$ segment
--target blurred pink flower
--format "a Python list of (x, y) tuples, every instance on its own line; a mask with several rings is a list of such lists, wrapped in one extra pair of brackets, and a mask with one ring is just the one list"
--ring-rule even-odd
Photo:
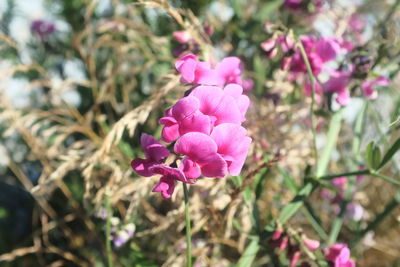
[(376, 86), (388, 86), (390, 81), (385, 77), (381, 76), (371, 81), (365, 81), (361, 84), (361, 88), (364, 96), (365, 97), (368, 99), (376, 99), (378, 95), (377, 91), (375, 89)]
[(189, 42), (192, 38), (189, 32), (184, 30), (182, 31), (177, 31), (173, 32), (172, 36), (178, 43), (185, 44)]
[(336, 267), (354, 267), (356, 266), (354, 261), (350, 259), (350, 251), (346, 244), (338, 243), (324, 250), (325, 258), (329, 261), (333, 262), (333, 266)]
[(134, 170), (141, 176), (149, 177), (153, 175), (153, 172), (149, 169), (154, 165), (159, 164), (169, 156), (169, 152), (164, 146), (151, 136), (147, 134), (143, 133), (141, 137), (141, 145), (144, 150), (145, 159), (137, 158), (131, 161), (131, 165)]
[(314, 251), (318, 249), (320, 245), (320, 242), (317, 240), (310, 239), (306, 237), (303, 237), (303, 241), (305, 246), (311, 251)]
[(350, 83), (351, 71), (332, 71), (331, 73), (331, 77), (323, 86), (325, 94), (326, 93), (336, 93), (337, 95), (336, 101), (342, 106), (345, 106), (349, 104), (350, 100), (350, 94), (348, 90), (348, 84)]
[(45, 20), (38, 19), (40, 20), (35, 20), (31, 22), (31, 31), (36, 34), (38, 34), (41, 40), (43, 41), (46, 37), (47, 35), (51, 34), (55, 31), (55, 27), (54, 23), (43, 21)]

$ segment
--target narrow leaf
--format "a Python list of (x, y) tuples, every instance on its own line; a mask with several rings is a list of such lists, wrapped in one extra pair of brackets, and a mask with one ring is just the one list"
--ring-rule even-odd
[(383, 158), (378, 167), (378, 169), (380, 169), (388, 163), (388, 162), (395, 154), (400, 148), (400, 137), (390, 148), (386, 153)]

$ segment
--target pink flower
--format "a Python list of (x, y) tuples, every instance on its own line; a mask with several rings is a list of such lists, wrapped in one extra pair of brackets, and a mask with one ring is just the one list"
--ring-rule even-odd
[(305, 246), (311, 251), (314, 251), (318, 249), (320, 245), (320, 242), (317, 240), (310, 239), (306, 237), (303, 237), (303, 241)]
[(324, 250), (325, 256), (326, 259), (334, 263), (334, 267), (354, 267), (356, 266), (354, 261), (350, 259), (350, 251), (346, 244), (338, 243)]
[(160, 163), (164, 160), (169, 156), (169, 152), (164, 146), (151, 136), (147, 134), (143, 133), (141, 137), (141, 145), (144, 150), (145, 159), (137, 158), (131, 161), (131, 166), (138, 174), (142, 176), (149, 177), (153, 175), (153, 173), (150, 169), (151, 167)]
[(347, 88), (350, 81), (351, 72), (349, 71), (333, 71), (331, 74), (331, 78), (323, 85), (325, 94), (326, 93), (336, 93), (337, 95), (336, 101), (341, 105), (344, 106), (348, 105), (350, 101), (350, 94)]
[(185, 44), (189, 42), (192, 38), (189, 32), (187, 31), (175, 31), (172, 36), (178, 43)]
[(322, 60), (324, 62), (326, 62), (335, 59), (337, 55), (340, 51), (341, 47), (339, 43), (336, 38), (321, 38), (316, 42), (315, 47), (315, 51), (319, 56)]
[(250, 101), (248, 97), (242, 94), (243, 90), (242, 87), (236, 84), (228, 84), (224, 89), (214, 86), (198, 86), (187, 96), (181, 99), (170, 109), (164, 117), (159, 120), (160, 124), (164, 125), (162, 132), (162, 139), (166, 142), (171, 142), (183, 135), (190, 132), (200, 132), (209, 135), (214, 127), (222, 123), (230, 123), (241, 124), (245, 119), (245, 114), (248, 108)]
[(364, 96), (365, 97), (368, 99), (376, 99), (378, 95), (377, 91), (375, 89), (376, 86), (385, 86), (389, 85), (389, 80), (386, 78), (382, 76), (379, 77), (371, 81), (365, 81), (361, 84), (361, 88)]
[(40, 39), (43, 41), (46, 37), (47, 36), (51, 34), (55, 31), (55, 27), (54, 23), (43, 21), (45, 20), (35, 20), (31, 22), (31, 31), (36, 34), (39, 35)]
[(214, 68), (207, 62), (198, 61), (196, 56), (192, 54), (188, 54), (179, 58), (175, 65), (176, 68), (181, 75), (181, 82), (186, 83), (198, 84), (203, 85), (209, 85), (222, 86), (229, 83), (236, 83), (240, 85), (242, 84), (241, 73), (242, 75), (242, 64), (239, 58), (235, 57), (229, 57), (225, 58), (220, 62)]

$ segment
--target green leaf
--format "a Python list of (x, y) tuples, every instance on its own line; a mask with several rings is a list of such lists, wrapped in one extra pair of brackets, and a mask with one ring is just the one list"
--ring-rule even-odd
[(247, 267), (252, 266), (252, 264), (260, 248), (259, 241), (259, 239), (258, 238), (254, 238), (248, 245), (247, 247), (236, 266), (237, 267)]
[(385, 165), (388, 163), (388, 162), (395, 154), (400, 148), (400, 137), (389, 149), (384, 156), (378, 167), (378, 169), (380, 169)]
[(324, 175), (329, 163), (331, 156), (332, 152), (335, 148), (337, 139), (340, 131), (343, 111), (343, 109), (341, 109), (333, 115), (329, 127), (328, 135), (328, 139), (322, 154), (319, 160), (318, 159), (318, 164), (316, 174), (317, 177)]
[(368, 166), (374, 170), (376, 170), (379, 166), (381, 162), (381, 153), (379, 147), (374, 144), (374, 142), (370, 142), (367, 147), (366, 150), (366, 159)]

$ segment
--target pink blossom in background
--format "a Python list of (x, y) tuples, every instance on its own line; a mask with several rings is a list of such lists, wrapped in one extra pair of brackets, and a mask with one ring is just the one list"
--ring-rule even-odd
[(337, 95), (336, 100), (341, 106), (345, 106), (349, 104), (350, 100), (350, 94), (348, 90), (348, 86), (350, 82), (351, 72), (352, 71), (332, 71), (331, 74), (331, 78), (323, 85), (323, 89), (325, 93), (336, 93)]
[(334, 245), (325, 249), (324, 252), (326, 260), (332, 262), (334, 267), (355, 267), (356, 265), (354, 261), (350, 259), (350, 251), (346, 244), (340, 243), (338, 243)]
[(169, 156), (169, 151), (164, 146), (151, 136), (147, 134), (143, 133), (141, 137), (141, 145), (144, 151), (145, 159), (137, 158), (131, 161), (131, 166), (139, 175), (143, 176), (148, 177), (153, 175), (153, 172), (149, 169), (153, 166), (162, 162)]
[(366, 97), (368, 99), (376, 99), (378, 95), (377, 91), (375, 89), (376, 86), (385, 86), (389, 85), (389, 80), (386, 78), (382, 76), (370, 81), (364, 81), (361, 85), (362, 92), (365, 98)]
[(305, 246), (311, 251), (313, 251), (317, 250), (320, 246), (320, 242), (318, 240), (310, 239), (306, 237), (303, 237), (303, 241)]
[(54, 23), (44, 21), (39, 19), (40, 20), (35, 20), (31, 22), (31, 31), (39, 36), (42, 41), (46, 38), (46, 36), (51, 34), (55, 31), (55, 27)]
[[(319, 105), (322, 101), (323, 94), (323, 90), (321, 85), (319, 82), (315, 82), (314, 86), (315, 100)], [(304, 91), (307, 96), (312, 96), (312, 90), (311, 83), (307, 81), (306, 83), (305, 81)]]
[(310, 2), (312, 4), (315, 12), (320, 12), (322, 8), (323, 4), (323, 0), (310, 0), (312, 1), (304, 0), (285, 0), (283, 4), (283, 6), (287, 8), (292, 11), (309, 11), (307, 6)]
[(175, 31), (172, 36), (178, 43), (185, 44), (192, 40), (192, 38), (189, 32), (187, 31)]

